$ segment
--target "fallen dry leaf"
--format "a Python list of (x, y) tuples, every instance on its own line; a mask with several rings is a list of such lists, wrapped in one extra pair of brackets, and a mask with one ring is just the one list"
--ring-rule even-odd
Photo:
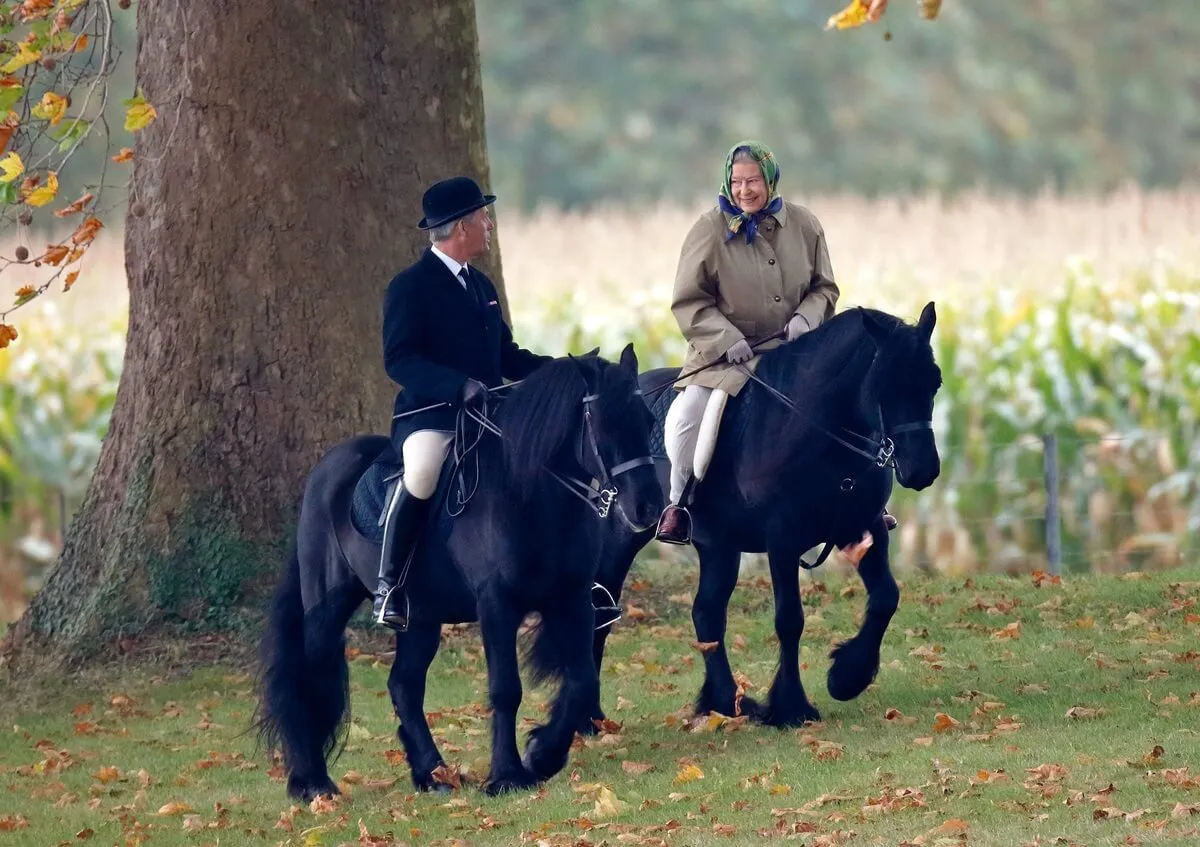
[(938, 733), (948, 731), (952, 729), (961, 727), (961, 722), (947, 714), (939, 712), (935, 716), (935, 720), (933, 726), (933, 730)]
[(159, 808), (157, 814), (161, 816), (175, 816), (192, 812), (194, 808), (185, 802), (172, 801)]
[(704, 771), (694, 764), (688, 764), (679, 770), (673, 781), (674, 784), (686, 784), (704, 778)]
[(651, 763), (625, 760), (622, 763), (622, 769), (626, 774), (635, 775), (641, 775), (653, 770), (655, 766)]

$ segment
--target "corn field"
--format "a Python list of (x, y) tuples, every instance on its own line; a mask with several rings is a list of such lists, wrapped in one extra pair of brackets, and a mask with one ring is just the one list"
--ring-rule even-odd
[[(902, 521), (892, 548), (898, 569), (917, 567), (955, 573), (1045, 568), (1042, 435), (1058, 435), (1064, 565), (1068, 571), (1167, 567), (1188, 559), (1200, 517), (1196, 491), (1200, 462), (1195, 408), (1200, 404), (1200, 203), (1194, 195), (1127, 192), (1102, 200), (970, 198), (950, 206), (932, 198), (878, 201), (833, 197), (806, 200), (825, 226), (844, 306), (871, 305), (913, 320), (926, 300), (937, 301), (939, 318), (933, 341), (945, 381), (934, 413), (943, 466), (942, 477), (925, 493), (898, 492), (890, 508)], [(77, 508), (97, 457), (116, 391), (123, 350), (126, 294), (118, 234), (110, 234), (109, 253), (91, 266), (72, 293), (45, 298), (20, 312), (21, 341), (0, 354), (0, 623), (17, 615), (59, 548), (61, 528)], [(549, 211), (512, 219), (499, 208), (499, 231), (514, 330), (521, 344), (553, 355), (599, 347), (608, 356), (634, 340), (643, 367), (680, 363), (684, 345), (668, 308), (679, 243), (702, 205), (691, 208), (656, 208), (567, 215)]]

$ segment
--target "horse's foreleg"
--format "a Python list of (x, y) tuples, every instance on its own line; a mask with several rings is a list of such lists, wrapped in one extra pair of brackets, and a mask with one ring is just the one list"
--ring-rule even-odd
[(737, 691), (724, 643), (726, 632), (728, 602), (736, 585), (741, 554), (734, 550), (703, 545), (699, 550), (700, 567), (699, 584), (693, 604), (692, 617), (698, 642), (717, 645), (704, 653), (705, 678), (695, 706), (698, 713), (713, 712), (731, 716), (735, 714)]
[(861, 628), (853, 638), (837, 646), (831, 653), (833, 663), (828, 673), (827, 684), (830, 695), (838, 700), (850, 700), (862, 693), (872, 682), (879, 668), (881, 642), (899, 603), (899, 589), (890, 570), (888, 559), (888, 533), (881, 519), (871, 529), (873, 544), (859, 563), (858, 570), (867, 591), (867, 606)]
[(780, 651), (779, 666), (770, 690), (766, 708), (758, 708), (752, 701), (746, 704), (746, 710), (764, 723), (773, 726), (798, 726), (807, 721), (819, 721), (821, 716), (808, 700), (800, 678), (799, 659), (799, 644), (804, 628), (804, 613), (799, 587), (798, 552), (772, 549), (767, 552), (772, 580), (775, 611), (774, 623)]
[(543, 610), (542, 630), (537, 637), (552, 640), (563, 679), (560, 689), (553, 703), (549, 721), (531, 731), (523, 764), (539, 780), (546, 780), (565, 768), (576, 729), (599, 699), (599, 682), (593, 658), (590, 591), (585, 588), (575, 592), (573, 599), (550, 610)]
[[(592, 601), (597, 606), (607, 605), (610, 594), (615, 609), (598, 609), (591, 613), (594, 620), (594, 631), (592, 635), (592, 658), (598, 679), (603, 660), (606, 642), (612, 631), (616, 616), (620, 614), (620, 602), (623, 586), (637, 551), (642, 545), (638, 544), (632, 551), (624, 550), (613, 560), (615, 565), (609, 573), (602, 569), (597, 576), (597, 582), (603, 586), (608, 595), (599, 589), (592, 590)], [(597, 733), (595, 721), (603, 721), (606, 716), (601, 707), (599, 685), (594, 702), (589, 705), (577, 729), (581, 734), (589, 735)]]
[(424, 709), (427, 673), (440, 644), (441, 627), (437, 624), (412, 622), (408, 631), (397, 636), (396, 654), (388, 680), (388, 687), (396, 714), (399, 720), (398, 737), (404, 747), (411, 771), (414, 785), (419, 791), (449, 790), (449, 786), (436, 780), (433, 773), (443, 761), (429, 728)]
[(492, 723), (492, 748), (491, 767), (485, 790), (492, 795), (535, 787), (538, 780), (526, 770), (519, 755), (516, 738), (516, 715), (523, 695), (517, 657), (516, 636), (522, 617), (512, 605), (493, 595), (481, 599), (478, 607), (481, 630), (488, 672), (490, 704), (493, 710)]

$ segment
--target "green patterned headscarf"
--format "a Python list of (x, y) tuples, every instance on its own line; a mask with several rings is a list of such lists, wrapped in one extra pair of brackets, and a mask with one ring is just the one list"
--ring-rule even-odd
[[(782, 209), (783, 201), (777, 190), (780, 173), (779, 165), (771, 150), (760, 142), (748, 139), (739, 142), (730, 149), (725, 160), (723, 181), (718, 198), (718, 204), (727, 217), (728, 229), (725, 239), (731, 238), (745, 226), (746, 243), (753, 243), (757, 230), (758, 221), (764, 216), (777, 213)], [(732, 195), (731, 180), (735, 154), (741, 150), (749, 151), (759, 166), (768, 190), (767, 202), (762, 209), (752, 215), (745, 212), (736, 205)]]

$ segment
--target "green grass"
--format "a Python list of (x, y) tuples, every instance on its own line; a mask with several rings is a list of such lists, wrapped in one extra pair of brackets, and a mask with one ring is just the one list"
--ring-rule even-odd
[[(347, 751), (330, 771), (347, 791), (330, 810), (312, 809), (288, 802), (277, 771), (243, 733), (254, 708), (251, 677), (236, 668), (210, 668), (159, 678), (133, 668), (111, 674), (101, 689), (42, 692), (37, 710), (17, 711), (0, 739), (0, 847), (68, 843), (183, 845), (296, 844), (416, 844), (734, 844), (785, 839), (809, 845), (1195, 844), (1200, 838), (1200, 652), (1200, 568), (1126, 578), (1080, 577), (1060, 586), (1004, 577), (906, 579), (878, 678), (865, 695), (850, 703), (833, 702), (823, 688), (829, 647), (852, 633), (863, 605), (862, 587), (842, 565), (827, 566), (819, 581), (805, 581), (804, 682), (826, 722), (791, 732), (734, 724), (688, 723), (687, 708), (700, 683), (702, 665), (688, 616), (694, 577), (690, 567), (665, 565), (642, 576), (626, 596), (628, 616), (617, 628), (603, 674), (605, 707), (619, 729), (578, 743), (566, 771), (535, 793), (490, 800), (469, 783), (486, 769), (489, 739), (484, 703), (485, 669), (476, 629), (448, 631), (433, 670), (427, 706), (446, 759), (462, 767), (469, 785), (451, 796), (413, 796), (406, 766), (388, 764), (399, 748), (384, 686), (388, 665), (369, 633), (352, 632), (354, 721)], [(762, 577), (750, 572), (735, 594), (728, 641), (733, 663), (758, 693), (770, 682), (775, 653), (769, 589)], [(541, 716), (546, 691), (526, 692), (524, 725)], [(959, 724), (936, 731), (939, 712)]]

